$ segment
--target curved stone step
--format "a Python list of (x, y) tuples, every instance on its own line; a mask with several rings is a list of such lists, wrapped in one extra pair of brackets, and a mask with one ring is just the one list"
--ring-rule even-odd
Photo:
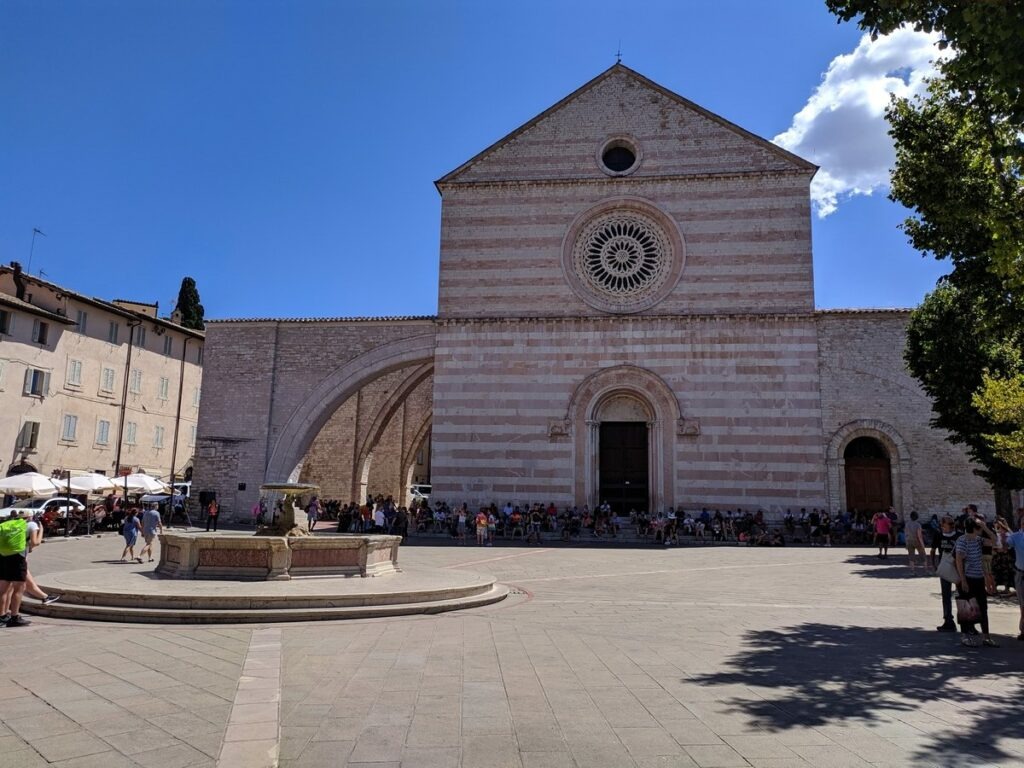
[[(356, 594), (329, 592), (322, 595), (285, 593), (282, 585), (278, 587), (279, 594), (216, 594), (181, 591), (174, 593), (137, 590), (100, 590), (72, 587), (62, 583), (49, 582), (41, 576), (40, 586), (47, 594), (61, 594), (61, 604), (115, 608), (138, 608), (197, 611), (238, 610), (258, 611), (292, 609), (353, 608), (372, 606), (399, 605), (439, 602), (468, 598), (488, 593), (494, 586), (494, 579), (480, 580), (476, 583), (400, 591), (381, 590)], [(196, 588), (199, 581), (173, 581), (178, 586)]]
[(432, 614), (493, 604), (508, 596), (510, 590), (502, 584), (492, 584), (484, 591), (456, 597), (415, 602), (349, 606), (237, 608), (176, 608), (154, 607), (145, 604), (132, 606), (77, 603), (62, 601), (48, 605), (27, 601), (23, 605), (23, 611), (28, 614), (60, 618), (128, 623), (156, 623), (160, 624), (197, 623), (249, 623), (313, 621), (386, 617), (421, 614)]

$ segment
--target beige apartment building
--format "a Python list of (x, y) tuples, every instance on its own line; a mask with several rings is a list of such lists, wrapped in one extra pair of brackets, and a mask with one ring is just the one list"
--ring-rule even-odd
[(122, 300), (108, 301), (87, 296), (24, 273), (17, 263), (0, 267), (0, 475), (36, 470), (47, 475), (85, 470), (111, 475), (139, 470), (166, 479), (174, 472), (178, 478), (191, 471), (201, 390), (204, 334), (158, 316), (158, 305)]

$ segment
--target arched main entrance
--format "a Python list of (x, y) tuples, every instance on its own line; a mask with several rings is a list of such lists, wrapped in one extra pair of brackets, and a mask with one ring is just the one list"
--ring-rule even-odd
[[(577, 506), (600, 504), (602, 492), (618, 492), (621, 503), (643, 503), (647, 510), (660, 510), (676, 501), (675, 451), (677, 435), (696, 434), (696, 424), (682, 418), (679, 403), (671, 387), (655, 373), (637, 366), (626, 364), (599, 370), (582, 380), (574, 392), (564, 419), (552, 424), (555, 435), (571, 432), (575, 471), (573, 495)], [(641, 480), (646, 474), (646, 487), (634, 486), (634, 478)], [(602, 444), (605, 449), (605, 471), (602, 473)], [(620, 466), (617, 477), (608, 470)], [(625, 489), (627, 479), (630, 484), (629, 497)], [(628, 471), (622, 471), (622, 465), (628, 465)]]
[(887, 451), (880, 441), (872, 437), (862, 436), (850, 441), (843, 453), (844, 465), (847, 509), (865, 511), (887, 510), (893, 503), (891, 462)]
[(599, 428), (598, 496), (601, 501), (609, 503), (615, 515), (625, 515), (632, 511), (646, 511), (650, 508), (649, 477), (650, 427), (653, 417), (648, 406), (644, 402), (629, 394), (618, 393), (613, 395), (600, 404), (596, 411)]

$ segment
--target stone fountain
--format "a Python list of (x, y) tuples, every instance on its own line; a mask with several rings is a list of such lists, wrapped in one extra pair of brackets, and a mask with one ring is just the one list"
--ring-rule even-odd
[(286, 580), (301, 576), (377, 576), (399, 572), (398, 561), (399, 535), (327, 534), (312, 536), (303, 523), (296, 519), (295, 499), (319, 492), (317, 485), (294, 483), (261, 485), (261, 493), (282, 494), (282, 511), (271, 524), (252, 533), (165, 533), (161, 535), (160, 562), (155, 571), (165, 576), (181, 579)]
[(490, 575), (419, 566), (398, 569), (399, 537), (386, 535), (310, 534), (296, 518), (295, 498), (316, 492), (316, 486), (295, 484), (262, 485), (261, 492), (284, 494), (284, 514), (260, 532), (166, 532), (161, 535), (160, 561), (155, 574), (144, 568), (96, 569), (49, 573), (40, 581), (48, 593), (61, 595), (62, 601), (46, 605), (35, 603), (24, 606), (27, 611), (47, 616), (106, 621), (158, 623), (237, 623), (355, 619), (434, 613), (493, 604), (506, 598), (510, 590)]

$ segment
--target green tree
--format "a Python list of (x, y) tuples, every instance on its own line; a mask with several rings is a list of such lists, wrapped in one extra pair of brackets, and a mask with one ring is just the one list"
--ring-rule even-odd
[(992, 107), (1017, 123), (1024, 122), (1024, 92), (1021, 87), (1024, 82), (1024, 7), (1019, 0), (826, 0), (827, 8), (842, 21), (856, 20), (859, 27), (873, 35), (886, 34), (905, 25), (921, 31), (940, 33), (940, 47), (954, 49), (955, 55), (942, 65), (943, 76), (953, 87), (967, 91), (982, 82), (991, 88)]
[(204, 330), (204, 309), (201, 303), (195, 280), (191, 277), (185, 277), (182, 281), (176, 306), (181, 318), (180, 322), (182, 326), (196, 330)]
[(1013, 345), (1006, 343), (1002, 332), (978, 321), (984, 312), (984, 301), (947, 281), (942, 281), (913, 313), (908, 329), (905, 356), (909, 369), (933, 401), (933, 426), (949, 431), (952, 442), (964, 445), (973, 459), (982, 467), (981, 474), (996, 488), (1024, 487), (1024, 471), (997, 448), (991, 437), (1013, 431), (1014, 427), (983, 408), (975, 398), (987, 379), (1011, 378), (1021, 373), (1020, 358)]
[(980, 414), (1005, 431), (989, 433), (985, 436), (996, 456), (1010, 466), (1019, 470), (1024, 469), (1024, 374), (1017, 373), (1011, 376), (999, 377), (986, 373), (983, 377), (981, 386), (973, 397), (973, 403)]
[(933, 400), (934, 425), (950, 431), (950, 440), (964, 445), (997, 490), (997, 505), (1003, 507), (1008, 497), (997, 489), (1024, 486), (1024, 476), (1007, 442), (1024, 424), (1013, 420), (1024, 413), (1009, 406), (1014, 396), (1024, 392), (1012, 386), (1021, 373), (1024, 296), (1024, 185), (1021, 172), (1024, 155), (1024, 3), (1017, 0), (826, 0), (828, 8), (843, 21), (856, 20), (860, 27), (874, 35), (888, 33), (904, 25), (940, 35), (940, 46), (949, 48), (952, 54), (938, 64), (938, 75), (921, 98), (893, 101), (887, 114), (896, 150), (890, 197), (910, 209), (911, 214), (902, 225), (915, 249), (951, 263), (951, 271), (912, 315), (905, 355), (909, 369)]

